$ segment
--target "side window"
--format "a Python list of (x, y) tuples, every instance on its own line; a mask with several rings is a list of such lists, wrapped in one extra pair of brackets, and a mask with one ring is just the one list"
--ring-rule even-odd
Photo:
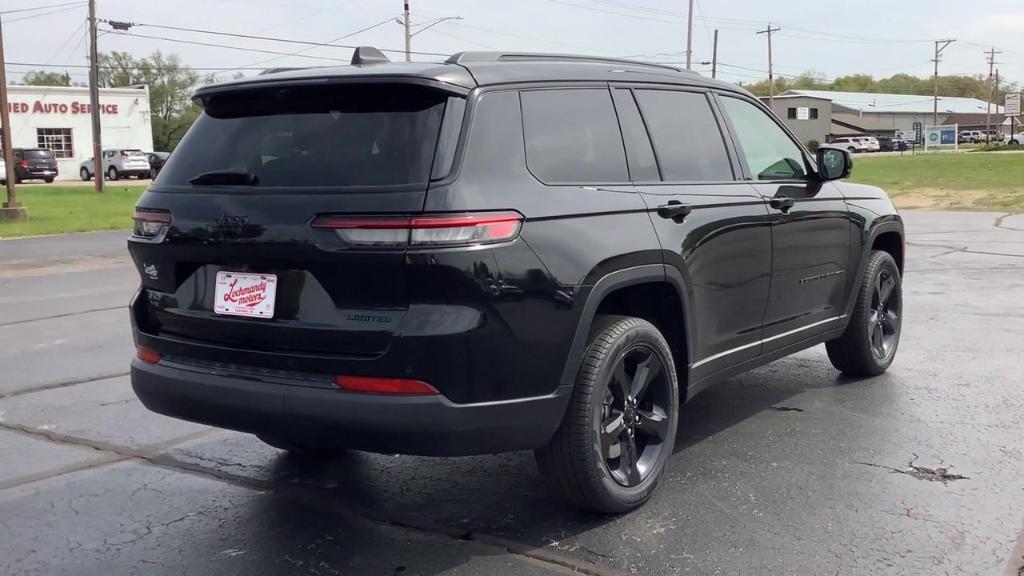
[(680, 91), (643, 89), (634, 91), (652, 140), (663, 181), (676, 182), (732, 181), (734, 177), (722, 135), (705, 94)]
[(529, 90), (520, 93), (523, 118), (527, 164), (531, 172), (541, 181), (549, 184), (564, 183), (624, 183), (629, 181), (622, 139), (609, 91), (605, 89), (589, 89), (574, 89)]
[(730, 120), (737, 137), (742, 156), (746, 161), (751, 174), (758, 180), (806, 179), (806, 166), (804, 156), (801, 150), (777, 124), (765, 112), (748, 102), (734, 97), (722, 97), (721, 103)]
[(631, 91), (627, 89), (614, 89), (612, 93), (625, 146), (631, 180), (635, 182), (655, 182), (661, 180), (649, 137)]

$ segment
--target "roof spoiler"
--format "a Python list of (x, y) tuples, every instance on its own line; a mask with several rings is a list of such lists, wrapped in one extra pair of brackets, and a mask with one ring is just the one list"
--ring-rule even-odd
[(360, 46), (355, 49), (351, 61), (351, 65), (370, 65), (390, 62), (390, 59), (377, 48), (366, 46)]

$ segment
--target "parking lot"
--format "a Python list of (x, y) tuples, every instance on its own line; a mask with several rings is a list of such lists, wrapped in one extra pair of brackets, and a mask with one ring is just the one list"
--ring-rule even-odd
[(253, 437), (172, 420), (147, 412), (134, 397), (126, 373), (133, 350), (126, 304), (138, 282), (121, 231), (0, 241), (0, 573), (5, 574), (460, 574), (1017, 574), (1024, 561), (1024, 364), (1024, 214), (909, 211), (904, 332), (896, 362), (884, 376), (866, 380), (841, 378), (818, 346), (712, 388), (686, 405), (668, 473), (650, 503), (635, 513), (613, 518), (578, 513), (547, 490), (530, 453), (446, 459), (350, 453), (331, 459), (301, 459), (267, 447)]

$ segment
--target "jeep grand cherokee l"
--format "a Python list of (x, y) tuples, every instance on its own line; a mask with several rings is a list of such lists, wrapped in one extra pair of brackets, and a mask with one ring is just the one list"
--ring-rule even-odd
[(833, 364), (845, 373), (871, 376), (885, 371), (896, 353), (901, 325), (902, 222), (883, 191), (843, 182), (853, 164), (845, 149), (822, 147), (813, 157), (755, 97), (735, 86), (660, 65), (595, 58), (526, 54), (459, 53), (442, 63), (390, 63), (373, 49), (360, 48), (349, 67), (287, 71), (197, 89), (194, 99), (205, 110), (136, 207), (130, 249), (142, 280), (131, 307), (137, 355), (132, 364), (132, 385), (146, 407), (163, 414), (254, 434), (285, 450), (349, 449), (424, 455), (461, 455), (532, 449), (544, 474), (580, 507), (611, 513), (629, 511), (650, 497), (672, 453), (681, 404), (712, 383), (823, 342)]

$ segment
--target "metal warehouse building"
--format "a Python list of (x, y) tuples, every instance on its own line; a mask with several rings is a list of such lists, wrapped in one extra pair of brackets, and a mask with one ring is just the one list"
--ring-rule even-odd
[[(898, 132), (913, 132), (915, 121), (923, 127), (933, 123), (933, 97), (924, 95), (842, 92), (810, 90), (789, 90), (776, 97), (775, 111), (803, 140), (814, 139), (822, 142), (844, 136), (893, 136)], [(939, 96), (938, 101), (938, 125), (959, 124), (961, 130), (985, 129), (988, 104), (984, 101), (973, 98)], [(830, 102), (830, 119), (826, 126), (819, 110), (817, 123), (799, 117), (794, 118), (789, 109), (799, 106), (808, 108), (816, 102), (824, 104), (825, 100)], [(994, 130), (1005, 122), (1002, 106), (992, 104), (991, 109), (991, 124)]]
[[(85, 87), (8, 86), (12, 148), (46, 148), (52, 150), (58, 161), (59, 179), (75, 179), (79, 177), (79, 163), (92, 156), (91, 110), (89, 99), (89, 89)], [(150, 115), (149, 91), (146, 87), (100, 89), (99, 98), (103, 148), (133, 148), (151, 152), (153, 143)]]

